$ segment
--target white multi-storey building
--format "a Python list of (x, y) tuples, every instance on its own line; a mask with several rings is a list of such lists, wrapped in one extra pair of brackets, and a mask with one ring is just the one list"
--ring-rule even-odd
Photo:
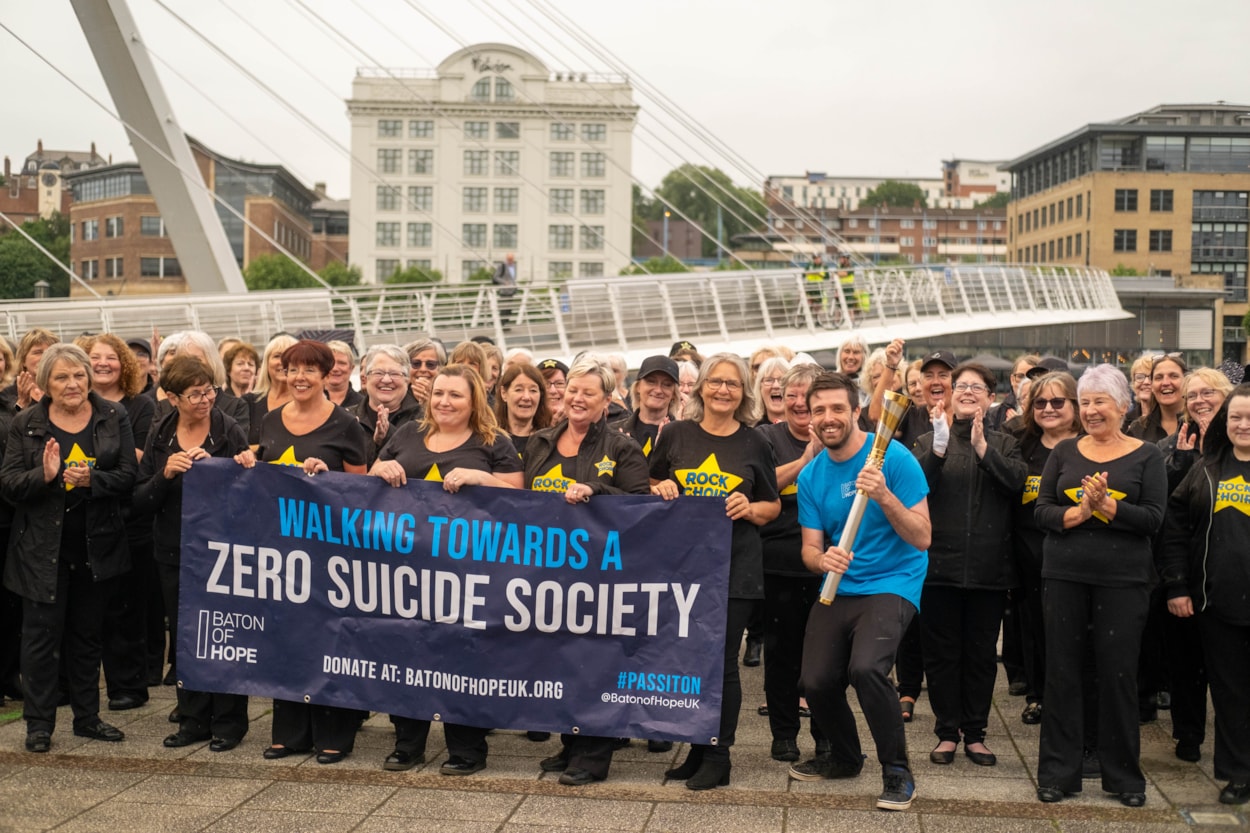
[(522, 283), (615, 274), (629, 263), (631, 235), (631, 145), (637, 110), (627, 78), (550, 70), (536, 57), (511, 45), (487, 43), (458, 50), (433, 70), (359, 69), (348, 105), (352, 126), (351, 233), (353, 261), (362, 267), (366, 280), (381, 282), (397, 270), (412, 266), (437, 269), (455, 283), (515, 252)]

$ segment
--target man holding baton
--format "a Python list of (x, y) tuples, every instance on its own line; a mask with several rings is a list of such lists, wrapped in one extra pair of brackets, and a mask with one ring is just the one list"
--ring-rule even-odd
[[(831, 742), (832, 752), (790, 767), (790, 776), (798, 781), (856, 777), (864, 762), (854, 716), (845, 697), (848, 684), (854, 686), (882, 764), (884, 789), (876, 804), (887, 811), (908, 809), (916, 791), (907, 756), (904, 728), (894, 687), (888, 678), (900, 639), (919, 606), (931, 534), (925, 477), (915, 458), (897, 442), (890, 442), (880, 469), (868, 463), (874, 435), (860, 430), (858, 388), (847, 375), (825, 372), (814, 381), (807, 395), (812, 429), (826, 449), (799, 473), (798, 490), (803, 562), (813, 573), (838, 573), (842, 578), (833, 604), (814, 604), (807, 624), (802, 663), (802, 686), (818, 728)], [(854, 544), (845, 549), (829, 543), (839, 541), (858, 490), (869, 498)]]

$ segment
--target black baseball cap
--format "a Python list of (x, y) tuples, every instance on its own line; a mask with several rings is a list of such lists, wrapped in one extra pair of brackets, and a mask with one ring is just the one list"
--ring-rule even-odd
[(945, 365), (948, 369), (952, 370), (959, 364), (953, 353), (946, 351), (935, 351), (925, 357), (922, 361), (921, 369), (922, 371), (931, 364), (938, 363)]
[(569, 369), (564, 363), (556, 359), (546, 359), (539, 363), (537, 367), (540, 371), (551, 370), (558, 370), (567, 376)]
[(660, 372), (672, 378), (674, 382), (679, 382), (679, 370), (676, 363), (672, 358), (657, 355), (648, 357), (642, 362), (638, 374), (638, 378), (644, 378), (655, 372)]
[(126, 345), (134, 351), (141, 351), (151, 358), (152, 352), (150, 344), (146, 339), (140, 338), (132, 338), (125, 341)]
[(670, 349), (669, 357), (671, 357), (682, 351), (698, 352), (695, 346), (689, 340), (681, 340), (674, 343)]
[(1046, 356), (1041, 359), (1038, 364), (1026, 372), (1026, 378), (1031, 380), (1051, 372), (1060, 372), (1071, 373), (1070, 368), (1067, 362), (1055, 356)]

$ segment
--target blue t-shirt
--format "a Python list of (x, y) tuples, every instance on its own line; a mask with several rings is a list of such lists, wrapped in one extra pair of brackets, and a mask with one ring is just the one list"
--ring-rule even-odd
[[(896, 533), (876, 501), (869, 500), (852, 550), (854, 557), (838, 588), (839, 595), (856, 596), (891, 594), (903, 597), (919, 609), (921, 592), (928, 565), (927, 551), (919, 550), (907, 543)], [(798, 477), (799, 521), (801, 528), (823, 530), (827, 545), (837, 544), (856, 494), (856, 478), (867, 462), (874, 435), (869, 433), (860, 451), (848, 461), (836, 462), (826, 453), (820, 454), (805, 466)], [(928, 485), (919, 463), (900, 443), (892, 440), (888, 447), (883, 468), (887, 486), (905, 507), (912, 508), (928, 495)]]

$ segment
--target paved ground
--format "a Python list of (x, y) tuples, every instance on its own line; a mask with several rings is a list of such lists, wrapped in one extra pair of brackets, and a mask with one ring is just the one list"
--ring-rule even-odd
[[(732, 786), (697, 794), (663, 779), (662, 772), (685, 754), (684, 746), (662, 755), (649, 754), (641, 742), (617, 753), (609, 781), (580, 789), (559, 786), (554, 775), (539, 772), (538, 760), (558, 750), (558, 739), (535, 744), (513, 731), (492, 735), (489, 768), (469, 778), (447, 778), (436, 773), (444, 752), (438, 727), (431, 733), (429, 764), (408, 773), (386, 773), (379, 766), (391, 747), (392, 729), (384, 716), (373, 716), (360, 734), (354, 754), (338, 766), (320, 766), (308, 755), (272, 762), (260, 758), (269, 736), (269, 702), (253, 701), (251, 733), (238, 749), (215, 755), (203, 744), (176, 750), (165, 749), (160, 742), (173, 728), (165, 718), (173, 704), (173, 688), (155, 689), (146, 708), (103, 715), (128, 733), (124, 743), (109, 744), (72, 737), (68, 710), (63, 708), (51, 755), (34, 755), (23, 752), (24, 727), (11, 703), (0, 727), (0, 831), (106, 831), (110, 833), (179, 833), (183, 831), (305, 831), (384, 833), (426, 828), (445, 833), (521, 833), (525, 831), (671, 831), (785, 833), (863, 830), (938, 833), (1041, 833), (1219, 831), (1245, 830), (1250, 807), (1230, 808), (1217, 803), (1209, 740), (1197, 765), (1175, 759), (1168, 717), (1143, 727), (1143, 765), (1148, 777), (1147, 806), (1127, 810), (1088, 780), (1084, 795), (1047, 806), (1034, 800), (1038, 728), (1019, 722), (1023, 699), (1007, 696), (1002, 672), (987, 742), (1000, 758), (996, 768), (976, 767), (960, 755), (952, 766), (934, 766), (926, 758), (934, 743), (931, 714), (923, 697), (908, 736), (919, 795), (910, 812), (890, 814), (873, 809), (881, 784), (866, 728), (860, 725), (870, 762), (858, 780), (814, 783), (790, 782), (785, 765), (770, 760), (768, 722), (754, 711), (761, 700), (762, 672), (744, 668), (745, 705), (733, 758)], [(800, 738), (805, 754), (811, 752), (811, 738)]]

